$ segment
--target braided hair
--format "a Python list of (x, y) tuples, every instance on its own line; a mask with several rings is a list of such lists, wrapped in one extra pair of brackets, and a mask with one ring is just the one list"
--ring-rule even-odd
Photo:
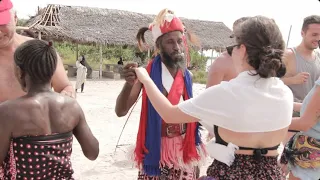
[(49, 83), (56, 69), (57, 65), (57, 54), (55, 50), (52, 46), (52, 42), (48, 42), (41, 40), (36, 39), (30, 40), (25, 42), (19, 46), (16, 50), (14, 54), (14, 59), (15, 63), (21, 70), (29, 75), (32, 82), (35, 83)]

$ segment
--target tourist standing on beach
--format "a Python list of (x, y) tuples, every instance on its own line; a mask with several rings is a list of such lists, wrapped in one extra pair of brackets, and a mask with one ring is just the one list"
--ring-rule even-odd
[[(118, 97), (115, 109), (116, 113), (119, 117), (126, 115), (129, 110), (136, 101), (142, 89), (142, 107), (141, 111), (140, 122), (134, 154), (134, 159), (139, 169), (138, 180), (153, 179), (158, 180), (162, 179), (173, 180), (196, 180), (197, 167), (205, 156), (205, 151), (200, 137), (199, 126), (198, 122), (176, 124), (166, 123), (157, 112), (152, 105), (141, 82), (137, 81), (134, 69), (138, 64), (127, 64), (124, 68), (123, 72), (126, 80), (124, 87)], [(145, 42), (144, 33), (149, 29), (152, 33), (154, 42), (159, 53), (148, 63), (147, 70), (150, 75), (152, 80), (171, 103), (175, 105), (192, 97), (192, 78), (190, 73), (186, 68), (185, 52), (184, 27), (180, 19), (170, 10), (164, 8), (155, 18), (149, 27), (142, 28), (138, 31), (137, 38), (141, 49)]]

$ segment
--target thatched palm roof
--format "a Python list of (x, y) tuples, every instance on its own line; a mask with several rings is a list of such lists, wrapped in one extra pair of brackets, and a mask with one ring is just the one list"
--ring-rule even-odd
[[(119, 10), (71, 6), (57, 5), (49, 5), (44, 10), (28, 21), (27, 26), (35, 33), (41, 31), (42, 37), (54, 40), (69, 41), (81, 44), (126, 45), (135, 46), (137, 43), (135, 39), (136, 34), (139, 28), (148, 26), (152, 22), (155, 15), (151, 15)], [(231, 31), (224, 23), (208, 21), (196, 20), (181, 18), (187, 29), (193, 32), (200, 40), (202, 48), (207, 49), (223, 49), (232, 43), (231, 39), (229, 38)], [(151, 43), (151, 34), (146, 33), (147, 42)]]

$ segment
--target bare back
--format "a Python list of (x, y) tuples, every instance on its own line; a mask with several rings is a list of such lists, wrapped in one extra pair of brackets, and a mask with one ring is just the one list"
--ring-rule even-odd
[(17, 34), (15, 38), (14, 48), (12, 49), (0, 50), (0, 102), (4, 102), (4, 101), (12, 99), (16, 99), (18, 97), (25, 95), (25, 92), (23, 92), (16, 78), (15, 77), (13, 69), (14, 69), (14, 61), (13, 57), (15, 49), (21, 44), (31, 39), (31, 38), (23, 36)]
[[(281, 129), (276, 131), (269, 132), (251, 133), (243, 133), (235, 132), (225, 129), (219, 127), (219, 134), (223, 140), (227, 142), (231, 142), (239, 146), (245, 147), (262, 148), (273, 147), (280, 144), (285, 138), (287, 134), (288, 130), (288, 128)], [(254, 151), (242, 150), (238, 150), (237, 153), (241, 154), (245, 154), (252, 155)], [(278, 152), (275, 150), (268, 152), (267, 156), (273, 156), (278, 155)]]
[(87, 123), (83, 112), (80, 106), (75, 99), (53, 92), (43, 92), (33, 96), (27, 95), (17, 99), (4, 102), (5, 103), (0, 104), (0, 125), (0, 145), (0, 162), (3, 161), (8, 151), (10, 139), (13, 138), (25, 136), (50, 135), (50, 134), (72, 132), (77, 139), (85, 156), (91, 160), (95, 160), (99, 153), (99, 143), (92, 133)]
[(82, 110), (78, 104), (74, 99), (51, 92), (44, 92), (32, 97), (24, 96), (15, 100), (6, 102), (2, 105), (6, 106), (0, 108), (8, 108), (8, 117), (14, 128), (12, 130), (12, 137), (18, 137), (28, 135), (42, 135), (56, 133), (63, 133), (72, 131), (76, 127), (79, 122), (81, 115)]

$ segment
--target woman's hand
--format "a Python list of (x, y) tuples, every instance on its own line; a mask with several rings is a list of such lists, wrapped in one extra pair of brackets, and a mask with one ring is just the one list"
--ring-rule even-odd
[(139, 81), (143, 84), (151, 80), (151, 79), (146, 69), (142, 67), (137, 67), (139, 68), (135, 68), (135, 72), (137, 77)]

